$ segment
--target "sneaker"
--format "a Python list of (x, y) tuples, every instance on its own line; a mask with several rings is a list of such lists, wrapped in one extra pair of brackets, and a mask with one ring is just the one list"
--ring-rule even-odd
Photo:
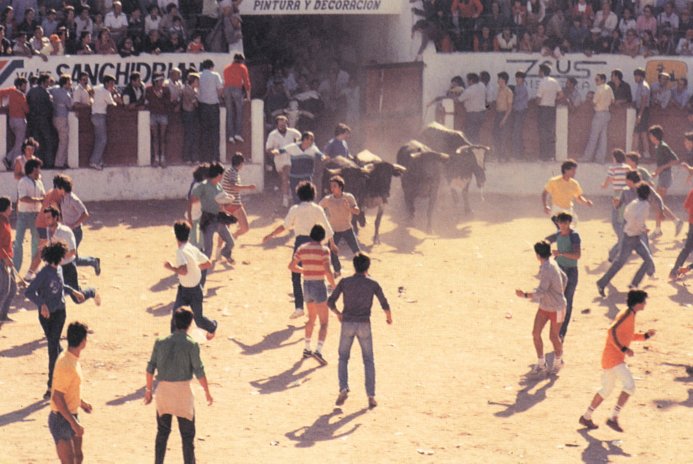
[(675, 236), (678, 236), (680, 233), (682, 229), (684, 224), (682, 220), (680, 219), (679, 218), (676, 222), (675, 229)]
[(161, 156), (159, 162), (159, 166), (162, 168), (166, 168), (167, 165), (166, 162), (165, 156)]
[(96, 258), (94, 266), (94, 270), (97, 277), (98, 276), (101, 274), (101, 263), (100, 258)]
[(228, 142), (232, 144), (236, 143), (235, 142), (235, 140), (233, 136), (231, 136), (228, 138)]
[(587, 419), (583, 416), (581, 416), (579, 420), (579, 424), (583, 425), (585, 427), (590, 430), (598, 429), (600, 427), (594, 423), (591, 419)]
[(377, 407), (378, 404), (374, 396), (369, 396), (368, 399), (368, 405), (369, 409), (373, 409), (373, 408)]
[(89, 167), (93, 169), (101, 171), (102, 169), (103, 171), (103, 166), (99, 164), (91, 163), (89, 163)]
[(304, 316), (304, 311), (301, 309), (297, 309), (290, 315), (290, 319), (296, 319), (301, 317)]
[(530, 373), (531, 376), (537, 376), (546, 374), (548, 371), (548, 369), (546, 365), (535, 364), (532, 369)]
[(600, 286), (598, 283), (597, 286), (598, 293), (602, 298), (606, 297), (605, 290), (605, 288)]
[(340, 406), (344, 404), (348, 397), (349, 390), (347, 389), (343, 389), (345, 390), (341, 390), (339, 394), (335, 403), (335, 405)]
[(102, 300), (100, 293), (96, 292), (95, 291), (94, 300), (96, 306), (101, 306)]
[(565, 363), (563, 359), (559, 359), (561, 360), (557, 363), (555, 361), (551, 369), (551, 373), (555, 374), (559, 373), (561, 369), (565, 366)]
[(312, 353), (313, 358), (314, 358), (319, 362), (321, 366), (324, 366), (328, 364), (328, 363), (321, 353), (318, 351), (316, 351)]
[(51, 388), (47, 389), (43, 395), (43, 400), (50, 400), (51, 396)]
[(606, 422), (607, 426), (608, 426), (614, 430), (621, 433), (624, 432), (624, 431), (620, 425), (619, 426), (618, 419), (616, 418), (609, 418)]
[(3, 163), (7, 171), (12, 171), (12, 162), (6, 158), (3, 158)]
[(245, 142), (244, 141), (244, 139), (240, 136), (242, 135), (235, 135), (235, 140), (241, 143)]
[(155, 160), (152, 160), (151, 165), (153, 167), (158, 167), (159, 165), (159, 161), (157, 159), (153, 159)]
[(214, 332), (207, 332), (206, 337), (206, 339), (207, 341), (211, 341), (215, 336), (216, 335), (216, 331)]
[(662, 236), (663, 234), (661, 230), (655, 230), (650, 236), (649, 238), (651, 239), (655, 239)]
[(303, 351), (302, 358), (305, 359), (312, 357), (313, 354), (312, 351), (308, 350), (309, 349), (304, 349)]

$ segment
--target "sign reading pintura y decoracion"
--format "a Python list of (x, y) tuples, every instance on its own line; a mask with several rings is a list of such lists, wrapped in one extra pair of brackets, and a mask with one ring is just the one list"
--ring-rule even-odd
[(283, 15), (292, 14), (296, 15), (317, 14), (400, 14), (403, 1), (399, 0), (245, 0), (239, 5), (240, 15)]

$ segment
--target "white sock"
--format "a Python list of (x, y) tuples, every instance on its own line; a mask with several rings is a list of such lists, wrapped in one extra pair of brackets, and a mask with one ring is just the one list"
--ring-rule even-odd
[(546, 365), (545, 357), (543, 356), (539, 358), (538, 359), (537, 364), (542, 367), (545, 367)]
[(311, 338), (305, 338), (305, 349), (310, 351)]
[(617, 404), (614, 408), (611, 416), (613, 419), (617, 419), (619, 415), (622, 407)]
[(321, 353), (323, 345), (324, 345), (324, 341), (319, 340), (317, 344), (316, 351), (316, 352)]
[(591, 420), (592, 416), (592, 412), (593, 414), (594, 410), (590, 405), (587, 410), (583, 415), (584, 418), (588, 420)]

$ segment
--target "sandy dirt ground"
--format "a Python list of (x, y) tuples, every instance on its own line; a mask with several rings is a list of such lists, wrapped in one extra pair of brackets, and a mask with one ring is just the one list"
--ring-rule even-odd
[[(693, 280), (672, 285), (665, 279), (686, 233), (674, 240), (672, 223), (665, 224), (665, 236), (654, 243), (657, 279), (645, 279), (643, 286), (651, 295), (647, 309), (638, 316), (637, 327), (659, 331), (654, 339), (636, 345), (631, 363), (638, 389), (620, 417), (625, 434), (610, 430), (603, 424), (616, 399), (615, 394), (593, 415), (600, 428), (588, 433), (576, 423), (600, 383), (600, 358), (609, 322), (624, 305), (628, 282), (635, 271), (635, 258), (614, 280), (606, 299), (597, 298), (595, 281), (606, 269), (606, 251), (613, 241), (607, 199), (600, 199), (592, 209), (579, 208), (583, 254), (573, 316), (565, 347), (566, 368), (556, 377), (529, 380), (525, 377), (535, 359), (530, 330), (537, 305), (514, 296), (514, 288), (533, 289), (539, 267), (530, 245), (552, 232), (552, 225), (542, 213), (538, 196), (524, 199), (490, 196), (482, 204), (474, 194), (475, 215), (457, 214), (448, 198), (442, 198), (432, 233), (424, 233), (422, 217), (410, 223), (404, 217), (398, 181), (382, 229), (382, 244), (372, 247), (370, 223), (360, 237), (373, 258), (372, 275), (380, 281), (392, 305), (394, 325), (388, 326), (376, 303), (372, 314), (379, 407), (368, 411), (359, 348), (354, 345), (350, 367), (352, 393), (344, 406), (336, 409), (338, 321), (332, 314), (325, 352), (329, 365), (322, 368), (312, 359), (301, 361), (303, 321), (288, 320), (292, 309), (288, 263), (293, 239), (286, 236), (263, 247), (260, 240), (278, 220), (271, 197), (257, 196), (247, 200), (252, 230), (237, 243), (234, 268), (220, 264), (207, 280), (205, 312), (221, 324), (216, 339), (203, 345), (202, 354), (215, 403), (209, 408), (197, 383), (197, 454), (199, 463), (482, 463), (596, 463), (607, 462), (674, 463), (693, 462), (693, 380), (684, 367), (692, 364)], [(83, 357), (83, 397), (95, 406), (92, 415), (82, 414), (86, 463), (152, 463), (156, 430), (154, 405), (143, 406), (145, 368), (156, 336), (166, 335), (177, 281), (162, 265), (165, 259), (174, 259), (175, 243), (170, 224), (183, 214), (183, 202), (91, 203), (93, 218), (86, 231), (81, 254), (102, 257), (103, 274), (96, 278), (90, 268), (79, 268), (82, 282), (97, 285), (103, 295), (103, 306), (68, 304), (68, 320), (85, 320), (93, 330)], [(47, 370), (47, 350), (34, 306), (18, 296), (10, 314), (16, 321), (0, 329), (0, 463), (56, 463), (53, 443), (47, 428), (48, 404), (42, 400)], [(168, 463), (182, 462), (177, 425), (169, 442)], [(670, 201), (681, 215), (681, 198)], [(345, 252), (343, 264), (352, 269)]]

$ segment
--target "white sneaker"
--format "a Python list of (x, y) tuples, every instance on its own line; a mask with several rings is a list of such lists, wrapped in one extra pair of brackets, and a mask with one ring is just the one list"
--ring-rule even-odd
[(240, 136), (242, 135), (235, 135), (235, 140), (241, 143), (245, 142), (244, 141), (244, 139)]
[(235, 140), (233, 136), (231, 136), (228, 138), (228, 142), (233, 144), (234, 142), (235, 144)]
[(290, 319), (296, 319), (301, 317), (304, 316), (304, 311), (300, 309), (296, 309), (290, 316)]

